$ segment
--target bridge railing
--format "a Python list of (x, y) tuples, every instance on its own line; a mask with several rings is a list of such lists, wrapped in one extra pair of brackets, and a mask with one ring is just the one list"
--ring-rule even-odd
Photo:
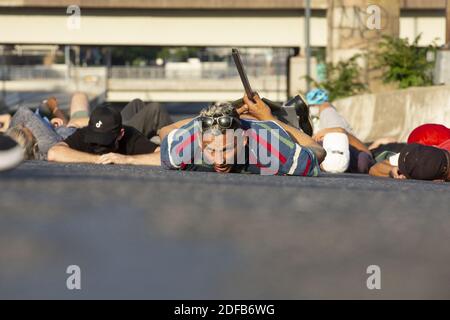
[(64, 79), (66, 76), (66, 70), (65, 66), (27, 66), (5, 66), (0, 68), (0, 80), (22, 80), (45, 79)]
[[(141, 67), (137, 66), (114, 66), (109, 68), (108, 77), (112, 79), (190, 79), (194, 80), (199, 79), (224, 79), (237, 78), (238, 74), (236, 68), (232, 65), (220, 63), (213, 63), (209, 64), (200, 64), (196, 67), (184, 66), (145, 66)], [(57, 65), (55, 66), (7, 66), (0, 67), (0, 80), (5, 80), (9, 81), (20, 80), (46, 79), (51, 80), (71, 78), (80, 73), (89, 72), (94, 69), (101, 69), (105, 70), (105, 67), (95, 68), (75, 67), (71, 67), (69, 73), (66, 65)], [(280, 76), (285, 77), (287, 74), (287, 67), (285, 64), (263, 65), (250, 65), (245, 68), (250, 77), (257, 78), (272, 76)]]
[[(198, 68), (169, 68), (153, 66), (138, 67), (128, 66), (115, 66), (110, 68), (109, 77), (113, 79), (195, 79), (225, 79), (238, 77), (238, 72), (234, 66), (219, 67), (217, 66), (202, 66)], [(248, 75), (252, 77), (279, 76), (287, 76), (287, 65), (281, 65), (269, 66), (250, 66), (246, 68)]]
[(165, 71), (164, 67), (142, 67), (120, 66), (114, 66), (109, 69), (109, 78), (118, 79), (161, 79), (165, 78)]

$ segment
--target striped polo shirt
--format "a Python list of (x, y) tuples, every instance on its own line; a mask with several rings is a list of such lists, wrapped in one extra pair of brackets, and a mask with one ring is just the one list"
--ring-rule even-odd
[[(248, 140), (244, 149), (243, 163), (235, 164), (233, 172), (246, 172), (264, 175), (314, 176), (319, 176), (320, 168), (316, 156), (311, 150), (296, 143), (286, 131), (274, 121), (261, 121), (241, 120), (242, 128)], [(172, 131), (163, 141), (161, 147), (161, 164), (165, 169), (174, 170), (201, 171), (214, 171), (212, 166), (204, 161), (201, 146), (202, 132), (199, 120), (195, 119), (179, 129)]]

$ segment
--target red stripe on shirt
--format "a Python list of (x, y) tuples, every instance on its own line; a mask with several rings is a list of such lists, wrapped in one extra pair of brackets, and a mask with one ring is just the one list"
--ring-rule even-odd
[(259, 162), (254, 155), (250, 152), (249, 158), (250, 162), (250, 164), (254, 164), (253, 163), (257, 166), (257, 168), (261, 169), (261, 171), (265, 171), (267, 174), (270, 173), (270, 175), (277, 175), (279, 171), (270, 171), (270, 169), (264, 166), (260, 163)]
[(259, 168), (263, 168), (263, 167), (256, 158), (250, 150), (249, 158), (250, 164), (254, 164), (255, 165)]
[(189, 139), (187, 139), (181, 144), (177, 147), (176, 152), (178, 155), (189, 145), (193, 143), (199, 134), (199, 132), (196, 133), (191, 135)]
[(282, 164), (285, 164), (287, 161), (286, 157), (280, 153), (277, 149), (270, 144), (264, 139), (261, 137), (252, 129), (253, 130), (249, 130), (251, 136), (257, 141), (259, 145), (261, 145), (267, 149), (270, 153), (275, 155), (279, 160)]
[(307, 164), (304, 173), (303, 171), (303, 176), (307, 176), (310, 168), (311, 166), (311, 160), (308, 156)]

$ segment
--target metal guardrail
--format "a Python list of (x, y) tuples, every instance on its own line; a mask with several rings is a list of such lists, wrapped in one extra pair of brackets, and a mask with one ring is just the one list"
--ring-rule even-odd
[(165, 71), (164, 67), (144, 67), (114, 66), (109, 69), (109, 78), (118, 79), (165, 79)]
[(2, 68), (0, 68), (0, 80), (11, 80), (44, 79), (65, 79), (65, 72), (50, 67), (38, 66), (5, 66)]
[[(109, 69), (109, 78), (114, 79), (191, 79), (225, 79), (238, 77), (237, 69), (232, 65), (229, 65), (225, 68), (214, 66), (200, 65), (200, 68), (176, 69), (169, 69), (162, 66), (147, 66), (143, 67), (121, 66), (114, 66)], [(0, 66), (0, 81), (3, 80), (9, 81), (13, 80), (66, 79), (67, 73), (65, 68), (57, 69), (53, 67), (37, 66)], [(284, 64), (277, 64), (275, 65), (251, 65), (247, 66), (246, 71), (250, 77), (281, 76), (286, 76), (288, 67)], [(70, 70), (72, 75), (74, 70), (82, 71), (84, 67), (75, 67)]]
[[(225, 69), (213, 67), (209, 68), (204, 66), (198, 69), (193, 68), (184, 70), (182, 69), (177, 70), (175, 69), (170, 70), (163, 67), (146, 66), (146, 67), (115, 66), (110, 69), (109, 77), (113, 79), (220, 79), (235, 78), (239, 76), (235, 66), (229, 66)], [(280, 65), (264, 66), (250, 66), (246, 68), (248, 75), (252, 77), (279, 76), (286, 76), (287, 72), (287, 66), (279, 64)]]

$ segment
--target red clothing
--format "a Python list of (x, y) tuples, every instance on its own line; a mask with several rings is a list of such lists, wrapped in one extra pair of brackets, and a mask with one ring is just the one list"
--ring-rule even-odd
[(438, 146), (444, 143), (450, 139), (450, 129), (443, 125), (433, 124), (425, 124), (415, 129), (410, 135), (408, 139), (408, 144), (412, 144), (416, 143), (428, 146)]
[(450, 152), (450, 139), (437, 146), (438, 148), (446, 150)]

